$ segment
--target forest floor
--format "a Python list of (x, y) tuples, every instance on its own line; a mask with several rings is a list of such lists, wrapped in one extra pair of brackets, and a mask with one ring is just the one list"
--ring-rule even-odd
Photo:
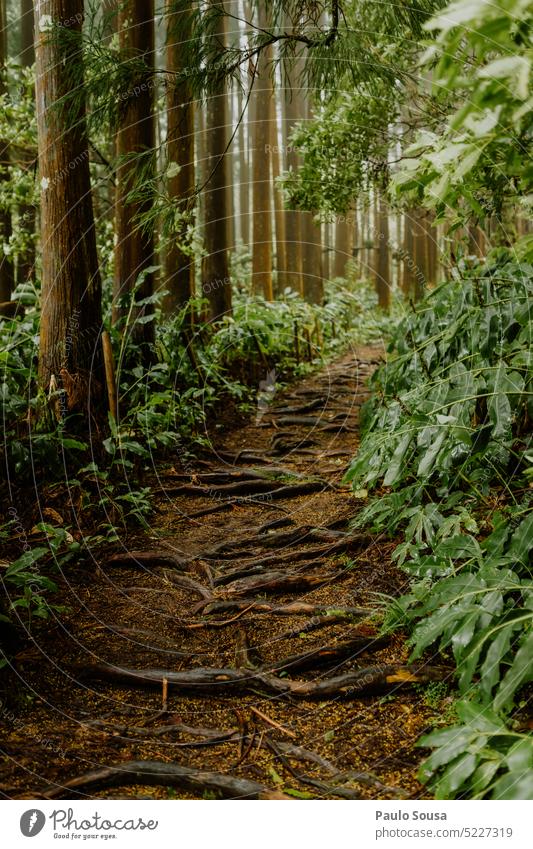
[(414, 746), (422, 731), (436, 722), (438, 708), (432, 705), (430, 680), (440, 672), (429, 668), (414, 671), (406, 665), (408, 650), (401, 635), (379, 637), (379, 620), (383, 599), (406, 591), (406, 577), (391, 563), (392, 542), (349, 530), (349, 522), (362, 503), (341, 480), (358, 442), (358, 410), (368, 394), (367, 379), (383, 354), (379, 348), (358, 348), (275, 396), (270, 404), (259, 404), (257, 417), (244, 426), (222, 432), (213, 424), (208, 458), (161, 469), (151, 485), (158, 493), (152, 530), (132, 535), (111, 551), (67, 570), (57, 596), (67, 609), (37, 627), (31, 642), (14, 659), (22, 694), (15, 709), (0, 711), (3, 739), (0, 790), (4, 798), (72, 796), (108, 798), (268, 798), (417, 798), (425, 794), (415, 775), (423, 753)]

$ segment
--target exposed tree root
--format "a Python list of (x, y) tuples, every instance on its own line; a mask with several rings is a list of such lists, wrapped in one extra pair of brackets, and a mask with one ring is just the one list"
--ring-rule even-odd
[(282, 594), (296, 591), (311, 590), (340, 577), (340, 573), (290, 574), (286, 572), (269, 572), (257, 576), (253, 576), (234, 581), (226, 586), (226, 591), (233, 596), (247, 595), (251, 592), (263, 594)]
[(290, 673), (299, 672), (340, 663), (353, 659), (366, 652), (375, 652), (385, 647), (391, 640), (385, 637), (359, 635), (347, 640), (325, 645), (308, 651), (283, 658), (273, 664), (269, 665), (269, 669), (274, 672), (286, 671)]
[(288, 799), (288, 797), (254, 781), (233, 776), (191, 768), (174, 763), (167, 763), (159, 761), (131, 761), (100, 768), (65, 782), (62, 786), (54, 785), (35, 795), (35, 798), (48, 799), (71, 797), (75, 795), (89, 796), (103, 788), (137, 784), (152, 786), (172, 786), (201, 796), (207, 791), (227, 798), (238, 799)]
[(417, 669), (399, 665), (389, 665), (370, 667), (347, 672), (341, 675), (316, 681), (296, 681), (278, 677), (262, 671), (241, 670), (230, 668), (198, 668), (177, 672), (161, 669), (131, 669), (98, 662), (81, 667), (78, 673), (85, 678), (96, 678), (120, 684), (135, 685), (143, 687), (161, 687), (164, 678), (168, 681), (168, 687), (183, 693), (200, 694), (211, 692), (221, 695), (243, 692), (261, 692), (269, 695), (288, 696), (298, 699), (324, 699), (337, 697), (356, 698), (443, 679), (447, 672), (441, 668), (425, 667)]
[(279, 605), (255, 599), (250, 598), (246, 599), (231, 599), (209, 602), (201, 608), (204, 615), (211, 615), (215, 613), (225, 613), (245, 610), (249, 610), (259, 614), (270, 614), (278, 616), (327, 616), (334, 615), (351, 619), (358, 618), (368, 618), (374, 611), (370, 608), (363, 608), (342, 606), (336, 607), (297, 601)]

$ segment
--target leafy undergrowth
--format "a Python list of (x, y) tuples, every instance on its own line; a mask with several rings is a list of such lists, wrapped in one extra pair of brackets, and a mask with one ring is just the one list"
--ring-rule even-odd
[[(328, 283), (324, 305), (310, 305), (289, 290), (274, 303), (251, 297), (245, 286), (235, 289), (233, 314), (215, 325), (197, 319), (192, 327), (188, 309), (164, 321), (159, 316), (160, 293), (153, 298), (155, 311), (149, 320), (158, 320), (153, 364), (147, 369), (130, 333), (120, 324), (110, 328), (117, 369), (119, 418), (94, 424), (94, 439), (81, 435), (74, 414), (57, 422), (54, 416), (54, 397), (46, 399), (38, 392), (35, 362), (38, 340), (39, 311), (35, 293), (29, 284), (19, 288), (16, 297), (26, 306), (26, 315), (14, 320), (0, 320), (0, 361), (4, 440), (1, 461), (6, 471), (5, 486), (0, 489), (0, 502), (6, 512), (0, 530), (11, 562), (0, 563), (11, 607), (1, 616), (38, 616), (47, 616), (46, 594), (55, 587), (50, 576), (83, 547), (114, 540), (131, 524), (146, 527), (153, 496), (144, 478), (157, 464), (176, 457), (185, 462), (189, 453), (208, 445), (207, 424), (221, 426), (261, 409), (282, 383), (306, 373), (342, 351), (351, 340), (363, 343), (381, 339), (389, 320), (375, 308), (376, 298), (369, 286), (339, 280)], [(205, 304), (199, 300), (190, 307), (200, 316)]]
[(405, 538), (393, 555), (411, 578), (411, 592), (391, 604), (384, 627), (408, 629), (413, 660), (437, 651), (454, 661), (457, 672), (456, 720), (452, 727), (433, 731), (419, 742), (434, 749), (420, 773), (439, 798), (530, 798), (533, 794), (533, 744), (523, 731), (523, 709), (533, 674), (533, 585), (530, 562), (533, 545), (532, 482), (532, 436), (533, 402), (531, 360), (533, 269), (501, 252), (499, 258), (431, 291), (415, 312), (401, 322), (390, 344), (388, 362), (373, 375), (374, 395), (364, 411), (362, 444), (347, 474), (360, 499), (377, 490), (352, 524)]

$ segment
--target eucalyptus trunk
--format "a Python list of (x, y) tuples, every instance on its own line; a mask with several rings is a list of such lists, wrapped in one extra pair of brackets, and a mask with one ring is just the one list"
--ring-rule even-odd
[[(89, 155), (85, 121), (85, 104), (83, 96), (83, 68), (80, 58), (81, 27), (84, 0), (42, 0), (35, 8), (36, 54), (36, 102), (41, 200), (41, 236), (42, 258), (39, 378), (42, 389), (47, 391), (55, 387), (62, 389), (59, 415), (78, 408), (87, 411), (94, 403), (99, 405), (104, 395), (101, 344), (101, 283), (98, 265), (89, 169)], [(80, 38), (61, 39), (52, 31), (38, 25), (43, 16), (69, 30)]]
[[(12, 233), (12, 218), (11, 207), (0, 209), (0, 302), (9, 302), (14, 286), (14, 268), (12, 258), (9, 252), (4, 250), (3, 245), (7, 246)], [(0, 96), (6, 93), (5, 69), (7, 58), (7, 28), (5, 0), (0, 0)], [(6, 141), (0, 138), (0, 184), (9, 180), (10, 160), (9, 149)]]
[[(226, 82), (221, 78), (217, 87), (208, 98), (205, 113), (205, 164), (207, 184), (203, 193), (204, 209), (204, 247), (205, 253), (202, 263), (202, 290), (209, 303), (210, 320), (215, 320), (231, 312), (231, 283), (229, 273), (227, 209), (228, 193), (228, 158), (226, 153), (228, 117), (228, 96)], [(224, 4), (215, 0), (209, 0), (210, 6), (220, 12), (209, 35), (209, 61), (216, 63), (221, 47), (226, 44), (226, 22), (224, 14)]]
[[(272, 205), (270, 167), (270, 127), (271, 103), (273, 94), (271, 78), (272, 50), (270, 46), (261, 52), (257, 64), (253, 96), (253, 125), (252, 129), (253, 149), (253, 232), (252, 277), (254, 292), (262, 293), (266, 300), (273, 300), (272, 265)], [(263, 31), (269, 26), (264, 4), (259, 4), (257, 26)]]
[(124, 90), (119, 95), (119, 123), (116, 138), (116, 150), (118, 161), (116, 180), (114, 319), (129, 317), (132, 324), (131, 331), (134, 341), (143, 347), (143, 356), (149, 358), (149, 347), (154, 341), (155, 331), (154, 320), (144, 320), (153, 313), (153, 305), (139, 303), (153, 296), (154, 286), (153, 272), (147, 270), (155, 264), (153, 226), (143, 224), (153, 205), (152, 189), (143, 184), (146, 177), (153, 177), (155, 136), (153, 59), (154, 49), (154, 0), (121, 0), (118, 13), (118, 36), (122, 62), (130, 65), (132, 72)]
[(390, 304), (390, 290), (391, 284), (389, 254), (389, 232), (388, 211), (384, 200), (381, 195), (376, 192), (374, 199), (374, 209), (375, 221), (374, 225), (375, 265), (375, 283), (379, 306), (384, 309), (388, 309)]
[(165, 257), (165, 287), (167, 294), (163, 303), (163, 308), (167, 315), (184, 306), (194, 294), (194, 261), (182, 248), (186, 233), (188, 210), (193, 198), (195, 177), (194, 162), (194, 108), (190, 88), (186, 81), (174, 82), (175, 78), (185, 70), (183, 45), (191, 36), (191, 17), (189, 11), (190, 4), (181, 0), (167, 0), (166, 10), (167, 22), (167, 41), (166, 45), (167, 69), (171, 75), (167, 87), (167, 157), (170, 173), (168, 180), (168, 192), (180, 217), (180, 222), (171, 233)]

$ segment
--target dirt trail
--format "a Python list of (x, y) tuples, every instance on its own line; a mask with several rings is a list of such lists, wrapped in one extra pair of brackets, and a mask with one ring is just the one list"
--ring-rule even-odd
[(208, 459), (161, 470), (155, 485), (160, 491), (152, 532), (127, 539), (108, 556), (72, 569), (60, 590), (68, 611), (44, 625), (16, 661), (27, 698), (12, 711), (3, 710), (3, 758), (0, 788), (4, 797), (73, 795), (121, 798), (229, 797), (234, 798), (383, 798), (418, 797), (423, 791), (414, 777), (421, 753), (412, 746), (434, 714), (421, 686), (439, 675), (439, 670), (407, 668), (403, 640), (378, 637), (381, 594), (392, 595), (404, 590), (405, 578), (390, 564), (391, 543), (348, 530), (358, 504), (341, 477), (356, 448), (359, 407), (367, 396), (366, 382), (381, 353), (373, 349), (358, 349), (272, 399), (267, 392), (259, 398), (257, 417), (247, 426), (218, 437), (215, 424), (209, 436), (214, 447)]

